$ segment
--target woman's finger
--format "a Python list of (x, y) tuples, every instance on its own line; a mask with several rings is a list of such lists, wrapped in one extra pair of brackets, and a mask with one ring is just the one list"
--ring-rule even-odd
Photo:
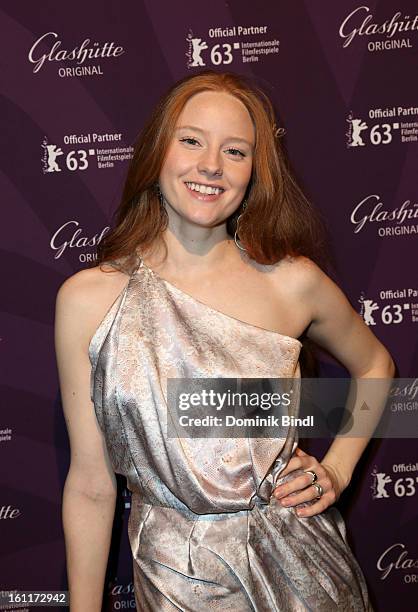
[(319, 484), (322, 488), (323, 492), (334, 490), (334, 484), (326, 470), (319, 468), (315, 472), (317, 475), (317, 479), (315, 483), (312, 483), (312, 475), (307, 473), (300, 474), (290, 481), (282, 484), (275, 488), (274, 492), (275, 498), (285, 501), (291, 502), (287, 505), (296, 505), (304, 501), (309, 501), (316, 496), (316, 487), (312, 488), (312, 484)]
[(327, 498), (323, 496), (318, 500), (314, 503), (308, 506), (304, 506), (296, 509), (295, 511), (298, 516), (304, 518), (313, 516), (319, 514), (325, 510), (330, 506), (332, 502), (327, 501)]
[[(274, 494), (277, 499), (282, 499), (288, 496), (297, 492), (305, 491), (312, 483), (312, 478), (311, 474), (301, 474), (293, 479), (285, 483), (279, 485), (274, 489)], [(302, 501), (306, 501), (311, 498), (306, 496), (306, 492), (304, 499), (297, 499), (293, 505)]]
[(304, 453), (304, 456), (298, 457), (298, 473), (291, 479), (286, 482), (282, 482), (275, 487), (273, 494), (280, 502), (284, 507), (296, 506), (303, 502), (311, 501), (316, 498), (317, 492), (316, 487), (312, 487), (312, 474), (306, 472), (313, 472), (317, 475), (315, 482), (322, 487), (323, 493), (328, 492), (332, 493), (327, 497), (332, 498), (331, 504), (338, 495), (338, 491), (335, 490), (335, 483), (329, 471), (313, 457)]
[(308, 469), (313, 469), (308, 467), (314, 465), (320, 465), (319, 464), (316, 458), (307, 454), (301, 449), (298, 446), (295, 450), (295, 454), (293, 455), (285, 469), (280, 473), (280, 477), (284, 476), (297, 469), (301, 468), (305, 470)]

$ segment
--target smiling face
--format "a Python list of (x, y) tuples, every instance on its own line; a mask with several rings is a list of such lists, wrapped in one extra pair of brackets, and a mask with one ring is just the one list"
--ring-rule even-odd
[(255, 137), (255, 131), (249, 112), (241, 101), (227, 93), (206, 91), (193, 95), (185, 105), (178, 119), (172, 141), (169, 147), (159, 178), (160, 188), (164, 196), (169, 218), (184, 221), (203, 227), (212, 227), (225, 221), (240, 205), (244, 197), (251, 176)]

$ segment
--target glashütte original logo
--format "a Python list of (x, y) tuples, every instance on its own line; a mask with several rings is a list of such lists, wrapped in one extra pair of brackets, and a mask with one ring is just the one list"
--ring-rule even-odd
[(354, 208), (350, 217), (350, 221), (355, 228), (353, 233), (358, 233), (369, 224), (376, 224), (378, 236), (382, 237), (418, 233), (418, 224), (405, 225), (406, 221), (418, 219), (418, 203), (413, 202), (406, 200), (398, 207), (391, 210), (386, 209), (379, 195), (375, 194), (370, 194), (361, 200)]
[[(77, 220), (71, 220), (66, 222), (61, 226), (57, 230), (52, 237), (50, 243), (50, 247), (55, 253), (54, 259), (59, 259), (67, 248), (85, 249), (86, 247), (97, 246), (110, 228), (109, 226), (104, 227), (102, 231), (91, 237), (85, 235), (83, 229)], [(96, 259), (95, 255), (89, 252), (84, 252), (79, 254), (79, 261), (84, 263), (93, 261)]]
[[(393, 571), (400, 570), (406, 572), (413, 570), (418, 569), (418, 559), (415, 559), (410, 556), (408, 551), (403, 543), (397, 542), (383, 551), (376, 564), (377, 568), (381, 573), (380, 578), (384, 581)], [(403, 579), (404, 583), (417, 583), (418, 581), (416, 572), (404, 574)]]
[[(63, 77), (94, 75), (102, 75), (103, 72), (100, 64), (91, 62), (91, 60), (99, 60), (119, 57), (125, 52), (123, 47), (118, 45), (112, 41), (103, 43), (93, 42), (88, 38), (84, 39), (81, 44), (69, 50), (64, 48), (58, 34), (54, 32), (47, 32), (37, 39), (29, 51), (28, 56), (30, 63), (34, 65), (33, 72), (37, 73), (45, 66), (46, 62), (68, 62), (73, 61), (78, 65), (69, 67), (60, 66), (58, 69), (58, 76)], [(49, 51), (44, 52), (44, 46), (49, 47)]]
[(344, 39), (343, 48), (348, 47), (354, 40), (358, 36), (364, 36), (368, 37), (381, 35), (385, 35), (387, 39), (381, 40), (368, 40), (367, 49), (372, 52), (390, 49), (405, 48), (412, 48), (411, 39), (405, 35), (411, 32), (418, 30), (418, 15), (412, 17), (409, 15), (402, 16), (400, 11), (394, 13), (390, 19), (386, 20), (382, 23), (375, 23), (373, 14), (370, 14), (370, 9), (367, 5), (362, 5), (351, 11), (342, 22), (339, 29), (339, 36)]

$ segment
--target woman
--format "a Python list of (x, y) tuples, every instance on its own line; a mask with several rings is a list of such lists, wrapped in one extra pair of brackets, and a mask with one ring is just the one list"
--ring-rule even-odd
[(291, 427), (276, 439), (207, 438), (203, 439), (168, 438), (166, 430), (168, 378), (300, 377), (301, 335), (322, 345), (344, 364), (353, 377), (391, 378), (394, 368), (391, 356), (354, 311), (345, 296), (314, 261), (318, 225), (313, 211), (294, 182), (285, 162), (270, 101), (262, 91), (238, 75), (206, 71), (178, 82), (163, 98), (137, 140), (115, 226), (98, 247), (98, 266), (76, 273), (63, 284), (57, 295), (56, 346), (64, 411), (71, 444), (71, 463), (63, 495), (63, 517), (72, 612), (100, 609), (116, 498), (115, 471), (126, 476), (132, 495), (129, 535), (133, 556), (137, 610), (316, 610), (371, 610), (364, 577), (346, 541), (343, 519), (333, 505), (347, 485), (369, 438), (335, 439), (322, 461), (297, 448), (297, 433)]

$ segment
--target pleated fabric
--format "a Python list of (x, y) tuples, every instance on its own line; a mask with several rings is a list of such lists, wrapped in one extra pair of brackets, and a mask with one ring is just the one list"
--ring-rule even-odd
[(298, 416), (300, 392), (299, 340), (246, 323), (208, 306), (159, 276), (138, 257), (138, 261), (125, 288), (109, 310), (93, 337), (89, 347), (91, 366), (91, 397), (114, 470), (125, 476), (133, 497), (128, 529), (133, 558), (135, 598), (138, 611), (194, 611), (217, 610), (238, 612), (297, 611), (332, 612), (372, 610), (363, 573), (348, 544), (344, 520), (335, 506), (314, 517), (298, 517), (294, 507), (284, 508), (271, 496), (275, 485), (300, 475), (299, 469), (281, 479), (280, 474), (295, 451), (299, 439), (294, 426), (281, 428), (276, 438), (174, 438), (167, 435), (167, 421), (170, 416), (167, 398), (167, 380), (174, 378), (288, 378), (293, 391), (288, 415)]

